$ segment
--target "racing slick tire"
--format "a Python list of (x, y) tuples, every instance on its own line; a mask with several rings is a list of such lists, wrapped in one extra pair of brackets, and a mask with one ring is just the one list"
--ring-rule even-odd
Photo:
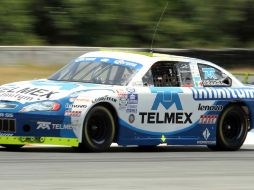
[(1, 144), (0, 146), (1, 146), (7, 149), (8, 150), (12, 150), (10, 151), (14, 150), (17, 150), (21, 148), (22, 147), (24, 146), (22, 145), (15, 145), (5, 144)]
[(78, 150), (82, 150), (96, 152), (101, 152), (105, 151), (109, 148), (112, 143), (114, 139), (116, 129), (115, 122), (114, 118), (108, 109), (102, 106), (94, 106), (88, 113), (86, 117), (83, 125), (82, 142), (79, 146)]
[(235, 151), (240, 149), (246, 138), (248, 130), (248, 119), (246, 114), (242, 108), (238, 105), (233, 105), (226, 108), (221, 115), (217, 124), (216, 135), (216, 145), (208, 145), (208, 146), (211, 150), (222, 151)]

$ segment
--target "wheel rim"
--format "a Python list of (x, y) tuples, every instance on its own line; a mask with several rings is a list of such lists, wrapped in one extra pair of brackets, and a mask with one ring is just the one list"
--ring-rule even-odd
[(232, 142), (241, 138), (242, 132), (243, 131), (244, 119), (242, 116), (237, 113), (233, 112), (232, 112), (228, 114), (225, 119), (224, 119), (222, 128), (223, 134), (226, 140), (230, 142)]
[(108, 116), (106, 114), (96, 113), (89, 119), (88, 124), (88, 135), (92, 142), (98, 144), (103, 144), (107, 138), (107, 129), (110, 124), (110, 120)]

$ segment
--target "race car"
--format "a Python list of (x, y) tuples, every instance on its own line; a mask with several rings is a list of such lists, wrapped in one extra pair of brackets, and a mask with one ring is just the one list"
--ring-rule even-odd
[(0, 145), (9, 148), (16, 148), (28, 144), (44, 144), (63, 145), (77, 147), (81, 150), (96, 151), (107, 151), (113, 142), (123, 146), (135, 145), (140, 147), (155, 146), (160, 144), (171, 145), (204, 145), (213, 150), (238, 150), (244, 142), (247, 134), (253, 127), (254, 93), (254, 87), (244, 85), (231, 74), (222, 68), (210, 62), (193, 58), (155, 53), (104, 51), (98, 51), (84, 54), (65, 66), (47, 79), (17, 82), (0, 86)]

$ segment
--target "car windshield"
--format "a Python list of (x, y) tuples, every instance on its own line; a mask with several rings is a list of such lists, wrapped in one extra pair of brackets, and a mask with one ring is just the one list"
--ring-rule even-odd
[(127, 85), (136, 73), (141, 67), (141, 65), (137, 63), (126, 61), (109, 58), (80, 58), (67, 65), (47, 79), (51, 80), (64, 81), (78, 82), (91, 83), (111, 85)]

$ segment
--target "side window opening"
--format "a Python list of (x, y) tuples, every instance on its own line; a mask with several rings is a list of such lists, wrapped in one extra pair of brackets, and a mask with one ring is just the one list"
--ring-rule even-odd
[(166, 62), (159, 62), (161, 63), (156, 63), (156, 64), (152, 66), (151, 71), (152, 71), (153, 79), (154, 86), (161, 87), (175, 86), (179, 86), (179, 83), (177, 75), (177, 71), (176, 67), (174, 63)]
[(200, 72), (200, 76), (202, 80), (204, 88), (205, 87), (210, 87), (208, 86), (215, 87), (220, 87), (218, 86), (226, 87), (231, 86), (232, 82), (231, 78), (230, 78), (224, 73), (218, 69), (215, 68), (209, 65), (202, 64), (198, 64), (199, 72)]
[(183, 87), (190, 87), (194, 86), (192, 75), (189, 63), (184, 62), (180, 62), (175, 66), (177, 66), (178, 74), (179, 72), (180, 85)]
[(142, 79), (143, 81), (144, 86), (165, 87), (170, 87), (189, 86), (193, 86), (193, 82), (191, 73), (189, 65), (189, 63), (177, 62), (156, 62), (151, 68), (144, 76)]

